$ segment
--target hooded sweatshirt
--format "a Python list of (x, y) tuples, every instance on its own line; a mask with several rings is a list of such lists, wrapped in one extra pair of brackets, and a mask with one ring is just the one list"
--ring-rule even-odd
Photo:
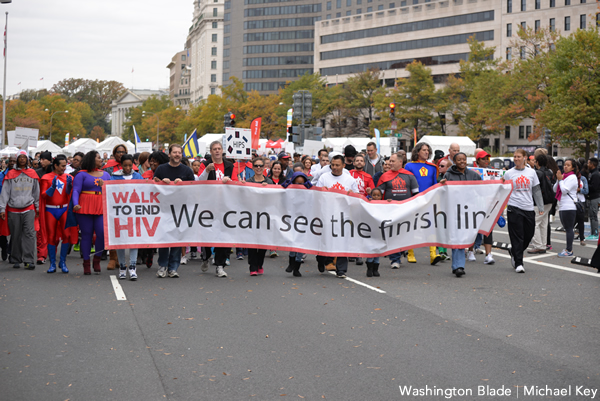
[(447, 171), (443, 177), (448, 181), (480, 181), (482, 177), (478, 173), (468, 168), (466, 168), (464, 173), (459, 172), (456, 165), (452, 165)]

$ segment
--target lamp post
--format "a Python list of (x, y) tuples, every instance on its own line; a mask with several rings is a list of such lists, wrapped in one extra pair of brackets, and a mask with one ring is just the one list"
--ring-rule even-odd
[(596, 126), (596, 131), (598, 135), (598, 145), (597, 152), (599, 158), (600, 156), (600, 124), (598, 124), (597, 128)]
[(143, 118), (147, 116), (148, 115), (156, 115), (157, 119), (157, 151), (160, 151), (159, 142), (159, 114), (152, 112), (150, 112), (142, 111), (142, 116)]
[[(52, 124), (53, 116), (58, 113), (68, 113), (68, 110), (64, 110), (66, 111), (58, 111), (54, 112), (51, 116), (50, 125), (49, 139), (51, 143), (52, 128)], [(45, 109), (45, 111), (49, 111), (49, 109)]]

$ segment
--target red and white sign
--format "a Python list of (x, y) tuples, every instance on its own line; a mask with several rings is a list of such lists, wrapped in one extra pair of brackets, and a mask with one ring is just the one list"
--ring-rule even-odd
[(450, 248), (465, 248), (473, 244), (477, 233), (489, 234), (508, 201), (513, 183), (500, 181), (452, 182), (436, 186), (404, 202), (370, 201), (359, 195), (321, 188), (308, 189), (293, 185), (287, 189), (277, 186), (232, 182), (225, 183), (210, 181), (169, 184), (157, 184), (146, 181), (107, 181), (103, 193), (104, 204), (105, 242), (109, 249), (197, 246), (215, 247), (220, 246), (298, 251), (312, 254), (346, 256), (370, 256), (385, 255), (402, 250), (427, 246), (440, 246)]

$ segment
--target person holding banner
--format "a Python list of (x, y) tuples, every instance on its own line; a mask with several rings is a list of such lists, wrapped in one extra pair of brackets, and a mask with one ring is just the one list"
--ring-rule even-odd
[[(183, 181), (196, 181), (191, 168), (182, 163), (183, 149), (181, 145), (172, 143), (169, 147), (169, 162), (158, 166), (154, 174), (154, 181), (158, 183), (172, 184), (177, 184)], [(166, 277), (167, 275), (171, 278), (179, 278), (178, 270), (181, 260), (181, 247), (172, 247), (170, 248), (159, 248), (159, 255), (158, 259), (159, 269), (156, 275), (160, 278)]]
[(110, 180), (110, 175), (105, 171), (100, 171), (103, 161), (98, 151), (92, 150), (85, 155), (82, 161), (81, 170), (74, 179), (72, 201), (74, 206), (73, 211), (75, 212), (81, 233), (81, 251), (84, 259), (83, 263), (84, 275), (90, 275), (90, 255), (94, 233), (96, 234), (95, 251), (93, 258), (93, 269), (96, 274), (100, 274), (101, 270), (100, 263), (101, 259), (101, 255), (104, 251), (104, 232), (102, 194), (102, 188), (104, 181)]
[(379, 155), (377, 151), (377, 147), (376, 143), (371, 141), (372, 142), (367, 143), (366, 151), (368, 156), (366, 161), (367, 161), (364, 171), (373, 177), (377, 173), (383, 170), (384, 161), (383, 157)]
[(319, 163), (317, 163), (311, 166), (311, 176), (314, 176), (315, 173), (320, 170), (325, 166), (329, 164), (328, 152), (327, 149), (320, 149), (318, 152), (318, 157)]
[(371, 193), (371, 191), (375, 186), (372, 178), (369, 174), (364, 171), (365, 165), (365, 158), (364, 154), (360, 153), (354, 157), (354, 169), (349, 171), (350, 175), (356, 180), (359, 192), (359, 193), (365, 197)]
[[(231, 180), (233, 169), (233, 164), (223, 159), (223, 149), (220, 141), (213, 141), (210, 146), (211, 161), (204, 161), (201, 170), (200, 180), (213, 180), (226, 182)], [(214, 247), (215, 256), (216, 272), (217, 277), (226, 278), (227, 274), (224, 270), (231, 247)], [(205, 273), (208, 269), (208, 259), (210, 255), (209, 249), (203, 253), (203, 260), (201, 270)]]
[[(410, 198), (419, 193), (419, 185), (413, 173), (403, 168), (403, 161), (402, 157), (399, 153), (395, 153), (390, 156), (389, 163), (391, 169), (382, 175), (378, 182), (378, 189), (382, 191), (384, 200), (393, 201), (402, 201)], [(400, 269), (401, 261), (402, 252), (397, 252), (389, 255), (392, 269)]]
[(75, 217), (72, 213), (72, 204), (70, 207), (74, 178), (70, 175), (65, 173), (67, 163), (65, 155), (57, 155), (52, 162), (53, 172), (46, 174), (41, 178), (40, 183), (41, 200), (40, 205), (40, 219), (41, 231), (44, 230), (44, 236), (47, 240), (47, 250), (50, 262), (50, 267), (46, 273), (55, 273), (57, 269), (56, 260), (56, 253), (58, 244), (62, 241), (60, 253), (59, 267), (63, 273), (69, 273), (66, 263), (66, 259), (70, 245), (78, 243), (78, 229), (77, 224), (73, 221)]
[(524, 273), (523, 260), (523, 255), (524, 251), (529, 245), (535, 231), (535, 219), (534, 202), (538, 209), (540, 214), (544, 215), (544, 206), (542, 194), (538, 177), (535, 170), (527, 167), (527, 152), (522, 149), (517, 149), (514, 154), (514, 159), (515, 167), (508, 170), (502, 178), (502, 181), (513, 181), (513, 190), (507, 204), (507, 212), (508, 228), (511, 245), (509, 252), (511, 256), (511, 263), (516, 273)]
[(13, 268), (20, 268), (20, 264), (24, 262), (24, 268), (28, 270), (35, 270), (34, 253), (36, 245), (35, 226), (35, 220), (39, 212), (39, 189), (38, 176), (34, 170), (28, 167), (29, 159), (25, 150), (20, 150), (17, 154), (17, 158), (15, 168), (8, 171), (4, 179), (0, 196), (0, 217), (2, 221), (0, 233), (5, 236), (11, 236), (11, 244), (10, 263), (14, 263)]
[[(334, 189), (341, 190), (348, 193), (358, 193), (358, 187), (354, 178), (349, 174), (344, 174), (344, 169), (345, 163), (344, 156), (338, 154), (332, 157), (330, 167), (331, 167), (331, 171), (320, 176), (317, 182), (316, 186), (328, 189)], [(348, 267), (348, 257), (337, 257), (336, 264), (336, 274), (338, 278), (346, 278), (346, 275)], [(333, 258), (325, 258), (324, 261), (318, 259), (319, 263), (326, 265), (333, 262)], [(318, 256), (319, 259), (324, 257)]]
[[(422, 142), (416, 144), (412, 152), (411, 158), (411, 162), (406, 164), (405, 168), (413, 174), (419, 184), (419, 191), (422, 192), (437, 184), (437, 179), (438, 173), (437, 166), (429, 162), (428, 161), (432, 153), (431, 147), (426, 143)], [(437, 252), (437, 248), (434, 246), (430, 246), (430, 261), (431, 265), (435, 265), (443, 259)], [(414, 250), (409, 249), (407, 259), (409, 263), (416, 263), (416, 259), (414, 255)], [(449, 157), (448, 160), (452, 161)]]

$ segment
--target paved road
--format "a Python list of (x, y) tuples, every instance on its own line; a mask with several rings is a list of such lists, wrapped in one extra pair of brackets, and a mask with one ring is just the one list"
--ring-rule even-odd
[[(571, 394), (560, 399), (591, 399), (576, 393), (576, 386), (596, 391), (600, 388), (599, 306), (600, 274), (555, 256), (564, 247), (564, 233), (553, 233), (554, 252), (526, 259), (526, 274), (514, 274), (505, 251), (495, 251), (497, 264), (483, 265), (483, 255), (466, 267), (467, 275), (459, 279), (450, 274), (450, 261), (430, 267), (426, 250), (416, 250), (418, 262), (392, 271), (384, 258), (380, 278), (365, 278), (365, 268), (350, 264), (349, 277), (359, 282), (339, 279), (329, 273), (319, 274), (312, 255), (303, 266), (301, 279), (285, 273), (287, 254), (265, 262), (265, 276), (249, 277), (246, 262), (232, 261), (227, 279), (216, 278), (212, 269), (202, 274), (198, 260), (180, 268), (180, 279), (156, 279), (156, 269), (139, 268), (138, 282), (120, 281), (127, 301), (118, 300), (110, 277), (116, 273), (104, 271), (100, 276), (83, 276), (80, 258), (69, 257), (70, 274), (45, 274), (46, 265), (33, 271), (15, 270), (7, 263), (0, 264), (1, 290), (0, 356), (2, 400), (245, 400), (304, 399), (311, 400), (498, 399), (542, 399), (544, 394), (524, 395), (525, 391), (570, 389)], [(421, 396), (401, 395), (399, 386), (448, 392)], [(591, 257), (595, 246), (575, 246), (576, 255)], [(510, 396), (493, 398), (491, 390), (511, 390)], [(495, 240), (509, 240), (505, 230), (495, 230)]]

